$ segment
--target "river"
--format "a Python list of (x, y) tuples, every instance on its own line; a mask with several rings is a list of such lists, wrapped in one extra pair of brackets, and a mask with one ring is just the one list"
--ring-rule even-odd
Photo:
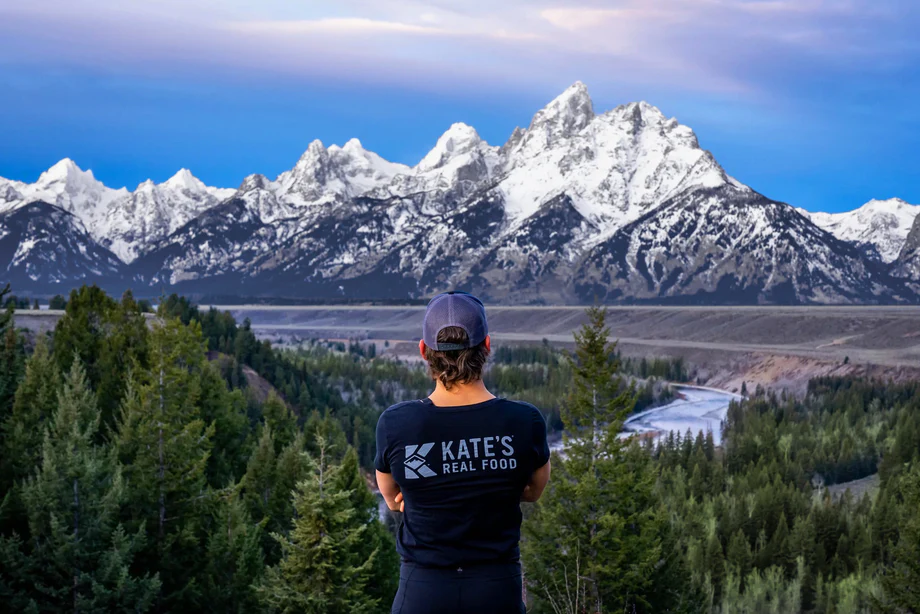
[(693, 433), (712, 431), (716, 445), (721, 444), (721, 423), (725, 419), (729, 405), (734, 400), (742, 400), (740, 395), (714, 389), (689, 386), (671, 385), (679, 397), (670, 403), (632, 415), (625, 421), (623, 430), (625, 434), (638, 433), (658, 433), (662, 437), (673, 431), (685, 435), (688, 429)]
[[(739, 395), (715, 389), (684, 385), (671, 384), (678, 397), (669, 403), (631, 415), (624, 424), (622, 436), (627, 437), (633, 434), (654, 433), (656, 438), (665, 436), (672, 431), (685, 435), (688, 429), (695, 435), (700, 431), (707, 432), (711, 429), (716, 446), (721, 444), (721, 424), (732, 401), (742, 399)], [(561, 439), (551, 443), (551, 449), (558, 451), (564, 447)]]

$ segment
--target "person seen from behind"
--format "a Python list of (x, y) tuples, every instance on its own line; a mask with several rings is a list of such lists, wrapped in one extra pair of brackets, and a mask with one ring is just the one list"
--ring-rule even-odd
[(435, 296), (427, 306), (419, 348), (436, 386), (430, 397), (396, 404), (382, 413), (376, 428), (376, 480), (390, 510), (405, 512), (397, 533), (397, 549), (402, 561), (399, 588), (391, 610), (395, 614), (515, 614), (525, 612), (519, 551), (521, 520), (520, 501), (538, 501), (551, 475), (545, 420), (540, 411), (530, 404), (497, 397), (486, 389), (481, 377), (492, 347), (483, 302), (468, 293), (451, 292)]

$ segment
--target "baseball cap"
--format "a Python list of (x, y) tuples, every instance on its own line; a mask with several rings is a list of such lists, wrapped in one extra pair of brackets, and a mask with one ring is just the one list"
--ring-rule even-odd
[[(484, 305), (477, 297), (464, 292), (454, 291), (436, 295), (428, 304), (423, 323), (423, 340), (428, 347), (438, 351), (458, 350), (477, 346), (483, 342), (488, 334), (488, 329)], [(437, 339), (439, 332), (446, 327), (459, 327), (467, 333), (468, 343), (439, 343)]]

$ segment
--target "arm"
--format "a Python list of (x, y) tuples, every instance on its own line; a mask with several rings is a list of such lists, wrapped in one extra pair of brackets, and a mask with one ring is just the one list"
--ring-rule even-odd
[(547, 439), (545, 419), (540, 411), (535, 407), (531, 406), (532, 410), (533, 439), (532, 450), (537, 468), (531, 475), (528, 483), (522, 492), (521, 501), (528, 502), (535, 502), (539, 500), (550, 478), (551, 468), (550, 458), (551, 454)]
[(539, 500), (549, 480), (551, 472), (551, 462), (547, 461), (542, 467), (534, 471), (521, 496), (521, 501), (528, 502), (535, 502)]
[(378, 487), (387, 505), (388, 509), (400, 512), (404, 510), (403, 496), (398, 485), (392, 475), (390, 469), (390, 465), (386, 454), (387, 446), (386, 426), (383, 413), (378, 421), (376, 432), (376, 441), (377, 451), (375, 457), (376, 480)]
[(376, 478), (378, 487), (388, 507), (391, 511), (404, 512), (404, 507), (403, 496), (398, 485), (390, 473), (386, 473), (376, 470)]

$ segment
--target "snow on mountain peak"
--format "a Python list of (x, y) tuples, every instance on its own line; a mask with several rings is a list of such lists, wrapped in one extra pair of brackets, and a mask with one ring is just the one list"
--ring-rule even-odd
[(91, 170), (83, 171), (72, 159), (64, 158), (42, 173), (36, 183), (26, 186), (21, 192), (25, 200), (42, 200), (59, 206), (73, 213), (86, 212), (91, 216), (105, 208), (113, 199), (128, 193), (125, 189), (115, 190), (108, 188), (95, 178)]
[(535, 115), (528, 130), (516, 130), (502, 149), (505, 177), (500, 183), (510, 217), (516, 220), (526, 219), (548, 201), (562, 194), (567, 195), (579, 213), (602, 229), (601, 235), (638, 217), (679, 191), (694, 187), (717, 187), (731, 181), (709, 153), (701, 149), (692, 130), (674, 120), (669, 120), (655, 107), (642, 101), (620, 106), (601, 115), (595, 115), (584, 84), (576, 83)]
[(554, 137), (569, 137), (586, 127), (595, 117), (592, 100), (585, 85), (579, 81), (572, 85), (542, 109), (535, 114), (531, 122), (528, 132), (540, 130), (544, 132), (548, 138), (547, 145), (551, 145)]
[(884, 262), (891, 263), (897, 259), (915, 219), (920, 213), (920, 205), (912, 205), (898, 198), (885, 200), (872, 200), (852, 211), (837, 213), (799, 211), (817, 225), (841, 240), (853, 243), (864, 249)]
[(475, 129), (464, 123), (454, 123), (438, 140), (435, 146), (417, 165), (416, 170), (420, 172), (425, 172), (443, 167), (454, 157), (469, 153), (477, 149), (484, 143)]
[(203, 192), (207, 190), (205, 184), (193, 175), (190, 170), (186, 168), (182, 168), (163, 184), (170, 188), (180, 190), (185, 190), (193, 192)]
[(238, 190), (240, 192), (245, 192), (260, 189), (274, 189), (274, 184), (265, 175), (259, 174), (251, 174), (244, 178)]
[(293, 208), (279, 198), (278, 195), (281, 191), (278, 184), (270, 180), (262, 174), (252, 174), (245, 178), (236, 193), (236, 197), (242, 200), (246, 205), (248, 210), (252, 212), (264, 223), (270, 223), (283, 218), (294, 217), (296, 214)]
[(365, 150), (361, 142), (358, 138), (350, 138), (345, 144), (342, 148), (344, 151), (353, 152), (361, 152)]
[(27, 185), (17, 181), (10, 180), (0, 177), (0, 211), (6, 208), (4, 205), (12, 204), (20, 201), (23, 197), (21, 190), (27, 187)]
[(71, 180), (95, 180), (91, 170), (83, 171), (71, 158), (64, 158), (52, 166), (41, 175), (37, 183), (46, 184)]
[[(677, 127), (680, 124), (674, 119), (668, 120), (662, 112), (656, 107), (644, 101), (640, 101), (630, 103), (622, 107), (624, 115), (631, 117), (632, 121), (638, 124), (645, 123), (652, 123), (658, 125), (668, 123), (673, 127)], [(616, 113), (616, 108), (613, 113)]]
[(386, 185), (397, 174), (408, 172), (408, 167), (387, 161), (375, 153), (365, 150), (358, 139), (350, 139), (343, 148), (332, 144), (327, 150), (319, 140), (314, 140), (291, 171), (287, 171), (278, 176), (278, 197), (298, 206), (304, 206), (329, 202), (362, 195), (373, 189)]

